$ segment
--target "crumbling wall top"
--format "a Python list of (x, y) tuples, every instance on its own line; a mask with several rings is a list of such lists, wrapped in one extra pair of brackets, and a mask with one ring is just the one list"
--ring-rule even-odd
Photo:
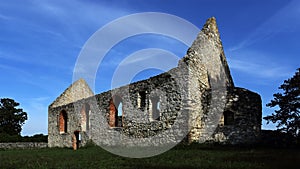
[(70, 103), (75, 102), (79, 100), (93, 96), (94, 94), (84, 79), (80, 78), (80, 79), (76, 81), (71, 85), (58, 97), (56, 99), (49, 107), (51, 107), (51, 108), (60, 106), (65, 105)]
[(197, 37), (190, 48), (188, 49), (187, 54), (182, 60), (189, 61), (188, 65), (195, 68), (194, 69), (196, 72), (201, 65), (205, 65), (206, 69), (208, 70), (208, 74), (209, 78), (220, 79), (220, 76), (225, 76), (226, 82), (227, 87), (234, 87), (234, 85), (226, 59), (221, 40), (220, 35), (216, 21), (214, 17), (208, 18), (202, 29), (199, 33)]

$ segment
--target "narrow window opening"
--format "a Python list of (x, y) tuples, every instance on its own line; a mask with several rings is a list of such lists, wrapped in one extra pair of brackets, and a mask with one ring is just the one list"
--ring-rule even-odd
[(151, 116), (152, 120), (160, 120), (160, 102), (159, 97), (152, 97), (151, 99), (152, 107), (152, 111)]
[(122, 123), (123, 113), (123, 105), (121, 101), (118, 106), (117, 115), (117, 125), (115, 126), (122, 127), (123, 121)]
[(110, 100), (109, 109), (109, 126), (112, 127), (116, 127), (117, 121), (117, 111), (113, 101), (113, 99)]
[(224, 114), (224, 125), (234, 125), (234, 113), (231, 111), (225, 111)]
[(67, 114), (65, 110), (63, 110), (60, 112), (59, 119), (59, 129), (60, 133), (67, 133)]
[(123, 106), (121, 97), (117, 96), (115, 96), (113, 100), (112, 98), (110, 101), (109, 110), (109, 126), (112, 127), (122, 127), (123, 125)]
[(145, 110), (146, 104), (146, 92), (144, 91), (142, 91), (138, 93), (138, 108), (140, 108), (143, 112)]

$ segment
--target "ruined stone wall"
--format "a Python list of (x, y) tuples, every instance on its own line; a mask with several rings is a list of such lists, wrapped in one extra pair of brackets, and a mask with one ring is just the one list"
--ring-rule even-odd
[[(211, 91), (204, 92), (202, 97), (205, 102), (202, 102), (204, 115), (198, 116), (202, 118), (198, 119), (189, 134), (190, 142), (218, 142), (228, 144), (252, 144), (257, 142), (260, 138), (261, 127), (262, 113), (262, 109), (261, 98), (259, 94), (250, 91), (246, 89), (236, 87), (227, 91), (225, 108), (220, 112), (219, 116), (210, 116), (206, 113), (211, 113), (208, 107), (210, 107), (212, 98), (211, 97)], [(230, 123), (228, 121), (226, 125), (226, 118), (230, 118), (231, 118)], [(207, 122), (214, 122), (212, 125)], [(231, 113), (230, 117), (227, 113)], [(209, 130), (213, 130), (212, 132)]]
[[(92, 139), (97, 143), (102, 144), (115, 144), (114, 141), (119, 139), (111, 139), (114, 135), (113, 133), (116, 133), (127, 136), (129, 138), (145, 138), (153, 136), (159, 132), (170, 128), (176, 119), (177, 113), (181, 108), (181, 99), (180, 94), (172, 75), (167, 72), (158, 76), (122, 87), (102, 94), (96, 95), (97, 101), (99, 104), (99, 108), (106, 119), (104, 119), (104, 125), (100, 125), (93, 127)], [(122, 117), (122, 127), (111, 127), (107, 125), (109, 120), (109, 101), (116, 96), (122, 99), (122, 108), (123, 112)], [(156, 107), (152, 108), (152, 98), (157, 98), (160, 104), (159, 103), (158, 117), (156, 118), (151, 117), (152, 113)], [(93, 124), (101, 122), (101, 116), (97, 116), (92, 123)], [(104, 128), (108, 129), (112, 133), (101, 132)], [(140, 93), (146, 94), (141, 101)], [(126, 144), (131, 144), (129, 140), (125, 140)], [(109, 143), (105, 143), (104, 141), (109, 141)], [(106, 140), (102, 138), (108, 138)], [(138, 103), (142, 101), (143, 103)]]
[(192, 126), (191, 131), (188, 137), (190, 141), (196, 141), (203, 142), (211, 137), (217, 125), (217, 120), (220, 119), (225, 107), (227, 101), (226, 99), (227, 91), (233, 88), (234, 86), (227, 62), (225, 56), (223, 48), (215, 18), (209, 18), (190, 48), (187, 50), (187, 55), (180, 61), (186, 63), (189, 69), (189, 95), (188, 99), (191, 100), (190, 109), (191, 118), (190, 125)]
[[(75, 112), (74, 105), (75, 104), (70, 103), (70, 104), (52, 108), (49, 107), (48, 114), (48, 143), (49, 147), (71, 147), (72, 145), (72, 136), (74, 131), (78, 130), (79, 122), (80, 118), (79, 113)], [(66, 118), (67, 126), (67, 132), (63, 133), (60, 132), (60, 112), (65, 111), (67, 115), (67, 120)]]
[[(120, 140), (117, 135), (124, 136), (131, 138), (146, 138), (160, 134), (164, 131), (170, 129), (177, 118), (178, 114), (182, 108), (182, 102), (179, 78), (180, 73), (176, 67), (168, 72), (167, 72), (151, 78), (99, 94), (89, 98), (80, 100), (75, 103), (61, 106), (53, 108), (49, 106), (49, 129), (48, 133), (49, 141), (49, 147), (53, 147), (57, 146), (62, 147), (70, 147), (72, 144), (72, 136), (75, 131), (79, 131), (84, 136), (80, 145), (84, 145), (89, 138), (99, 145), (115, 145), (114, 141)], [(120, 122), (123, 124), (116, 126), (110, 126), (110, 121), (112, 117), (110, 115), (112, 100), (114, 104), (122, 103), (122, 116)], [(81, 120), (82, 117), (80, 111), (85, 104), (89, 104), (90, 110), (88, 122), (89, 121), (89, 131), (82, 131)], [(68, 125), (66, 133), (60, 133), (59, 128), (59, 115), (62, 110), (66, 111), (68, 116), (67, 121)], [(173, 133), (171, 140), (175, 142), (179, 140), (177, 133), (180, 137), (184, 137), (180, 133), (182, 129), (177, 128), (178, 132), (173, 128), (174, 135)], [(144, 93), (143, 100), (141, 100), (140, 93)], [(126, 145), (130, 144), (130, 140), (126, 140)], [(171, 136), (164, 136), (159, 137), (163, 139)], [(148, 144), (155, 144), (157, 143), (150, 142)], [(154, 117), (154, 112), (157, 115)], [(157, 140), (159, 143), (161, 140)]]
[(48, 144), (44, 142), (16, 142), (14, 143), (0, 143), (0, 149), (26, 149), (43, 148), (47, 148), (47, 146)]
[[(160, 134), (170, 129), (177, 118), (178, 113), (184, 113), (182, 97), (177, 81), (173, 78), (177, 69), (173, 69), (171, 75), (168, 72), (148, 79), (106, 92), (96, 95), (95, 98), (91, 97), (77, 101), (76, 104), (70, 104), (54, 108), (49, 108), (49, 147), (71, 147), (74, 131), (80, 131), (81, 137), (81, 145), (85, 145), (88, 140), (92, 140), (99, 145), (116, 145), (119, 137), (123, 137), (124, 144), (129, 145), (134, 145), (134, 142), (124, 139), (124, 135), (130, 138), (146, 138)], [(248, 90), (240, 88), (235, 88), (227, 91), (226, 105), (224, 110), (220, 111), (220, 116), (225, 111), (230, 111), (234, 113), (234, 123), (229, 125), (224, 125), (224, 116), (220, 118), (220, 123), (216, 125), (216, 129), (212, 135), (205, 135), (207, 132), (207, 120), (202, 112), (206, 112), (211, 100), (209, 92), (207, 92), (201, 96), (202, 100), (206, 100), (206, 102), (202, 102), (203, 109), (196, 110), (199, 115), (191, 129), (189, 136), (190, 142), (196, 141), (197, 142), (208, 141), (221, 142), (233, 144), (248, 143), (254, 143), (259, 137), (261, 121), (261, 100), (259, 95)], [(122, 125), (113, 127), (109, 126), (110, 116), (110, 102), (116, 96), (121, 98), (123, 114), (122, 115)], [(68, 122), (67, 133), (59, 133), (59, 114), (63, 109), (68, 113)], [(88, 116), (89, 125), (86, 131), (83, 131), (81, 121), (82, 117), (80, 109), (89, 103), (90, 110)], [(159, 97), (160, 107), (158, 119), (151, 118), (151, 97)], [(139, 107), (139, 92), (145, 91), (145, 104), (143, 108)], [(175, 142), (182, 129), (177, 128), (172, 136)], [(158, 139), (157, 143), (149, 141), (148, 145), (154, 145), (162, 141)], [(162, 139), (165, 137), (170, 137), (170, 135), (162, 135)], [(195, 113), (193, 109), (187, 113)], [(192, 118), (191, 114), (188, 118)]]
[[(86, 142), (88, 134), (87, 126), (83, 126), (83, 122), (84, 123), (89, 126), (89, 116), (88, 118), (90, 112), (85, 112), (88, 114), (82, 114), (83, 108), (85, 108), (85, 102), (84, 98), (90, 97), (94, 95), (87, 83), (83, 79), (79, 79), (79, 80), (75, 82), (66, 89), (48, 108), (48, 143), (49, 147), (70, 147), (72, 144), (74, 133), (74, 131), (81, 131), (81, 137), (83, 141), (81, 143), (83, 146)], [(65, 111), (67, 116), (64, 122), (63, 122), (64, 118), (60, 116), (62, 111)], [(62, 132), (61, 129), (66, 127), (66, 128), (67, 132)], [(68, 124), (64, 127), (64, 123)], [(79, 104), (73, 104), (78, 103)]]
[(246, 144), (244, 143), (250, 144), (254, 143), (258, 141), (260, 137), (261, 126), (262, 116), (262, 111), (261, 98), (258, 94), (242, 88), (235, 88), (228, 94), (228, 100), (225, 111), (229, 111), (233, 113), (233, 117), (234, 119), (233, 124), (227, 125), (221, 122), (218, 127), (213, 137), (213, 141), (226, 142), (233, 144)]
[[(99, 145), (115, 145), (114, 140), (118, 140), (116, 133), (123, 134), (129, 137), (144, 138), (151, 137), (171, 128), (179, 113), (184, 112), (180, 93), (177, 94), (175, 82), (165, 74), (154, 77), (147, 80), (136, 83), (107, 92), (96, 95), (96, 104), (93, 98), (84, 99), (77, 102), (54, 108), (49, 108), (49, 147), (71, 147), (74, 131), (80, 131), (81, 135), (81, 145), (84, 145), (90, 139)], [(234, 123), (230, 125), (225, 125), (223, 120), (216, 129), (215, 133), (211, 136), (206, 136), (205, 133), (206, 122), (203, 114), (198, 115), (201, 118), (196, 120), (196, 126), (192, 126), (189, 136), (191, 141), (207, 141), (224, 142), (233, 144), (246, 143), (252, 143), (256, 141), (259, 136), (261, 121), (261, 100), (259, 95), (245, 89), (235, 88), (227, 93), (227, 101), (225, 111), (229, 110), (234, 113)], [(122, 98), (123, 108), (123, 118), (122, 127), (109, 127), (109, 113), (110, 101), (113, 97), (112, 93)], [(160, 105), (159, 118), (155, 120), (151, 117), (150, 97), (158, 95), (161, 103)], [(81, 115), (81, 111), (75, 111), (77, 105), (77, 110), (81, 110), (86, 104), (90, 104), (90, 109), (87, 121), (89, 122), (88, 130), (82, 131)], [(59, 133), (59, 113), (63, 110), (66, 111), (68, 115), (67, 124), (68, 122), (67, 133)], [(146, 91), (146, 100), (144, 110), (138, 109), (138, 93), (141, 91)], [(202, 102), (203, 107), (209, 106), (209, 94), (202, 96), (202, 100), (206, 100), (206, 102)], [(196, 112), (205, 112), (205, 109), (200, 109)], [(178, 135), (173, 135), (174, 142)], [(196, 113), (189, 110), (188, 113)], [(149, 143), (150, 146), (157, 143)], [(181, 132), (179, 128), (177, 134)]]
[[(178, 143), (187, 133), (189, 142), (199, 142), (210, 141), (225, 142), (234, 144), (254, 142), (259, 136), (261, 124), (261, 100), (259, 95), (248, 90), (234, 87), (223, 49), (215, 19), (211, 17), (204, 26), (185, 56), (179, 62), (177, 67), (157, 76), (92, 96), (85, 82), (76, 82), (53, 103), (49, 107), (48, 147), (71, 147), (75, 138), (75, 132), (80, 132), (82, 146), (90, 139), (98, 145), (124, 145), (128, 146), (138, 144), (131, 138), (138, 138), (144, 140), (144, 145), (157, 145), (162, 142), (166, 143)], [(84, 95), (72, 102), (69, 98), (68, 91), (78, 91)], [(63, 110), (68, 114), (66, 119), (61, 115)], [(230, 117), (224, 114), (226, 112), (232, 113)], [(123, 113), (118, 118), (118, 110)], [(147, 139), (155, 136), (155, 141)]]
[(92, 91), (88, 85), (83, 79), (80, 79), (74, 83), (61, 94), (50, 106), (51, 107), (56, 107), (68, 104), (69, 103), (71, 103), (81, 99), (90, 97), (94, 95)]

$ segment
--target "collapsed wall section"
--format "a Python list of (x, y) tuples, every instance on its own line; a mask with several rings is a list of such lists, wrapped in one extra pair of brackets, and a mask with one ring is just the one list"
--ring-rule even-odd
[[(178, 115), (183, 107), (180, 83), (178, 80), (179, 74), (179, 69), (175, 68), (167, 72), (154, 77), (112, 90), (95, 96), (102, 116), (98, 116), (91, 119), (91, 124), (95, 124), (92, 130), (92, 140), (99, 145), (118, 145), (123, 144), (127, 146), (135, 145), (134, 138), (144, 138), (144, 144), (149, 145), (157, 145), (167, 138), (174, 142), (179, 141), (180, 137), (185, 137), (180, 134), (183, 128), (174, 128), (173, 125), (177, 119)], [(162, 135), (153, 142), (150, 138), (158, 135)], [(164, 131), (172, 130), (173, 134), (169, 135), (165, 134)], [(121, 139), (123, 143), (119, 143)], [(105, 117), (104, 120), (100, 118)]]
[(190, 100), (190, 123), (191, 129), (188, 136), (189, 142), (204, 142), (208, 141), (223, 142), (234, 144), (247, 143), (253, 143), (258, 139), (261, 127), (261, 99), (259, 95), (248, 90), (234, 87), (234, 85), (226, 59), (215, 18), (209, 18), (198, 35), (192, 46), (188, 49), (187, 54), (180, 62), (186, 64), (188, 68), (189, 91), (188, 99)]
[[(83, 91), (83, 95), (72, 101), (67, 97), (70, 89), (66, 90), (54, 103), (49, 106), (48, 133), (48, 141), (49, 147), (69, 147), (80, 139), (82, 146), (90, 139), (97, 144), (113, 146), (122, 144), (126, 146), (136, 145), (133, 138), (144, 140), (144, 145), (158, 145), (163, 142), (178, 143), (187, 133), (189, 142), (211, 141), (234, 143), (242, 143), (253, 142), (259, 136), (261, 121), (261, 100), (259, 95), (248, 90), (234, 87), (223, 49), (215, 18), (209, 18), (186, 55), (179, 62), (177, 67), (157, 76), (92, 96), (88, 89)], [(158, 136), (155, 141), (146, 139)], [(72, 85), (79, 87), (83, 85)], [(74, 87), (73, 91), (78, 90)]]
[(261, 129), (262, 111), (261, 98), (259, 94), (253, 92), (246, 89), (236, 87), (229, 93), (226, 108), (223, 113), (223, 116), (221, 120), (217, 129), (211, 139), (216, 142), (223, 142), (233, 144), (251, 144), (255, 143), (259, 140), (260, 136)]
[(193, 141), (202, 142), (208, 139), (213, 133), (217, 126), (218, 119), (220, 119), (226, 103), (226, 97), (228, 90), (233, 88), (234, 86), (227, 62), (225, 56), (223, 48), (215, 18), (209, 18), (205, 24), (190, 48), (188, 49), (187, 54), (180, 62), (187, 64), (189, 71), (189, 100), (191, 100), (191, 116), (190, 125), (192, 126), (191, 131), (188, 137), (190, 142)]
[[(90, 118), (93, 112), (96, 112), (94, 107), (89, 106), (92, 100), (86, 99), (77, 101), (77, 104), (71, 103), (64, 105), (56, 107), (48, 107), (48, 147), (72, 147), (73, 143), (77, 143), (81, 142), (81, 145), (85, 145), (90, 138), (88, 133), (91, 127), (90, 122), (89, 124)], [(80, 133), (80, 135), (76, 135)]]
[[(183, 72), (176, 67), (167, 72), (154, 77), (112, 90), (98, 94), (93, 97), (86, 98), (70, 104), (57, 107), (49, 107), (49, 147), (57, 146), (64, 147), (70, 147), (74, 141), (74, 132), (79, 131), (82, 136), (82, 144), (85, 144), (89, 138), (98, 145), (119, 145), (121, 139), (124, 145), (135, 145), (136, 143), (132, 141), (132, 138), (150, 138), (154, 136), (159, 136), (153, 143), (150, 139), (143, 144), (150, 145), (157, 145), (163, 142), (168, 138), (170, 143), (180, 142), (184, 135), (183, 131), (188, 131), (188, 126), (182, 126), (187, 124), (188, 117), (184, 118), (179, 122), (178, 117), (181, 114), (183, 107), (184, 90), (186, 90), (185, 84), (179, 79), (183, 77)], [(83, 116), (80, 110), (88, 103), (90, 109), (89, 114)], [(62, 111), (66, 113), (66, 121), (61, 115)], [(175, 122), (182, 124), (177, 127), (172, 126)], [(88, 117), (83, 124), (82, 117)], [(84, 123), (88, 123), (89, 127), (83, 127)], [(83, 132), (83, 128), (88, 128), (89, 130)]]
[(81, 99), (90, 97), (94, 95), (92, 91), (84, 79), (80, 79), (78, 80), (72, 84), (58, 97), (56, 99), (49, 107), (56, 107), (64, 105), (75, 102)]

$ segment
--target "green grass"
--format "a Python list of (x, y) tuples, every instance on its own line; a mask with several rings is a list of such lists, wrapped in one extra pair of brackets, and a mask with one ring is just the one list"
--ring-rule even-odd
[(141, 168), (148, 169), (152, 168), (161, 169), (194, 169), (199, 168), (208, 169), (260, 169), (295, 168), (299, 169), (300, 153), (299, 149), (282, 149), (260, 148), (239, 148), (229, 147), (194, 145), (188, 146), (180, 145), (158, 156), (140, 159), (134, 159), (117, 156), (105, 151), (99, 147), (92, 147), (84, 148), (74, 151), (72, 149), (60, 148), (33, 149), (31, 150), (0, 150), (0, 168), (37, 168), (41, 169), (46, 168), (59, 168), (63, 169), (70, 168), (74, 169), (89, 168), (130, 169)]

